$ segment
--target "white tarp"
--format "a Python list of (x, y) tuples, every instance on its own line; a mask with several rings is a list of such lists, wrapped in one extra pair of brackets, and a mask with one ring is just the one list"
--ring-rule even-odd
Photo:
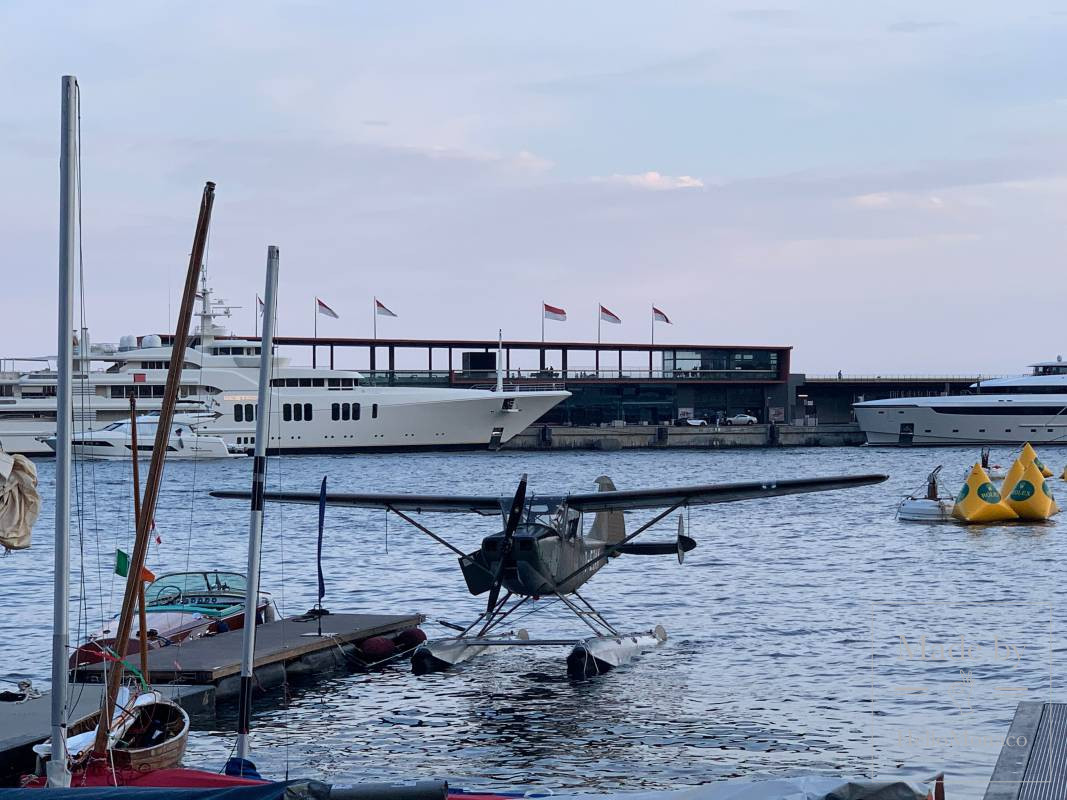
[(31, 547), (31, 531), (40, 511), (40, 499), (37, 489), (37, 473), (34, 464), (24, 456), (0, 452), (0, 544), (7, 550), (17, 550)]

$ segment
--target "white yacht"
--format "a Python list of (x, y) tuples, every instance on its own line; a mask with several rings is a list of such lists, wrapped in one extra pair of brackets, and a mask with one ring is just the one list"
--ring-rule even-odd
[[(227, 458), (245, 455), (244, 448), (237, 446), (228, 446), (222, 437), (206, 435), (199, 430), (201, 425), (213, 418), (211, 414), (177, 415), (172, 423), (166, 449), (168, 459), (208, 459)], [(72, 438), (73, 453), (89, 458), (112, 459), (129, 459), (133, 448), (133, 426), (129, 420), (112, 422), (101, 428), (75, 432)], [(139, 458), (146, 459), (151, 457), (158, 428), (159, 415), (141, 415), (137, 421), (137, 449)], [(54, 452), (56, 445), (56, 438), (54, 435), (43, 440)]]
[(984, 380), (971, 385), (969, 394), (867, 401), (853, 404), (857, 420), (870, 445), (904, 446), (993, 444), (1014, 445), (1026, 442), (1048, 444), (1067, 444), (1067, 364), (1059, 357), (1054, 361), (1032, 364), (1030, 375)]
[[(269, 451), (335, 453), (345, 452), (489, 447), (510, 440), (571, 394), (559, 388), (503, 390), (364, 386), (359, 372), (290, 366), (288, 357), (273, 357)], [(221, 437), (231, 450), (251, 450), (254, 445), (259, 357), (259, 340), (216, 339), (228, 332), (214, 323), (215, 317), (230, 314), (224, 300), (212, 301), (206, 278), (202, 278), (200, 324), (183, 358), (180, 398), (210, 412), (213, 418), (196, 426), (201, 435)], [(129, 418), (129, 396), (136, 396), (139, 412), (150, 412), (160, 408), (172, 352), (157, 336), (124, 337), (119, 345), (90, 345), (84, 330), (75, 353), (74, 420), (75, 431), (94, 430)], [(45, 440), (56, 435), (56, 371), (44, 370), (0, 373), (0, 449), (9, 453), (52, 454)]]

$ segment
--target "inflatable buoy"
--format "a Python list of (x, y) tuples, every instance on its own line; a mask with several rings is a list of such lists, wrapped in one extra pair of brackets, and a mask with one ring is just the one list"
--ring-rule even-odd
[(1024, 465), (1033, 462), (1043, 477), (1052, 477), (1052, 472), (1041, 461), (1033, 447), (1028, 442), (1024, 444), (1020, 457), (1023, 461)]
[(1025, 467), (1021, 455), (1012, 465), (1007, 474), (1002, 484), (1000, 489), (1002, 496), (1006, 497), (1010, 494), (1016, 483), (1022, 476), (1025, 471)]
[(1032, 520), (1046, 520), (1056, 512), (1055, 502), (1044, 478), (1037, 466), (1037, 462), (1031, 462), (1027, 467), (1006, 498), (1006, 502), (1018, 515), (1021, 519)]
[(981, 465), (976, 463), (956, 499), (952, 514), (956, 518), (966, 523), (986, 523), (1017, 519), (1019, 514), (1003, 502), (1000, 494)]

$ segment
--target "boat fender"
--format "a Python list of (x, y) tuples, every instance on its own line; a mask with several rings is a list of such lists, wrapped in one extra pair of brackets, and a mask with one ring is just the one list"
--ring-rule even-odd
[(359, 646), (360, 651), (364, 656), (372, 661), (378, 661), (389, 658), (395, 655), (397, 651), (396, 645), (388, 638), (381, 636), (375, 636), (362, 641)]
[(402, 650), (410, 650), (427, 640), (427, 635), (419, 628), (415, 627), (401, 631), (395, 636), (393, 640), (397, 647)]
[(987, 474), (980, 464), (976, 463), (967, 478), (957, 497), (952, 513), (954, 517), (965, 523), (984, 523), (1004, 521), (1018, 518), (1016, 511), (1004, 502), (999, 491), (995, 487)]
[(225, 766), (224, 773), (229, 776), (233, 776), (258, 780), (263, 780), (254, 763), (247, 759), (234, 756), (228, 759)]
[(1067, 466), (1065, 466), (1063, 471), (1061, 475), (1061, 480), (1067, 481)]

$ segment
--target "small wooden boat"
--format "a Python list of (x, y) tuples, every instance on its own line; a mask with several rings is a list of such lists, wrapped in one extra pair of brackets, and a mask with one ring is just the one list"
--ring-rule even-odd
[[(177, 767), (180, 763), (186, 747), (190, 723), (188, 715), (182, 708), (156, 691), (150, 691), (134, 694), (124, 687), (117, 698), (108, 736), (108, 751), (111, 761), (116, 768), (140, 772)], [(74, 770), (87, 765), (92, 751), (101, 712), (98, 710), (68, 725), (67, 747), (71, 765)], [(51, 744), (46, 742), (33, 747), (34, 751), (43, 761), (51, 756)]]

